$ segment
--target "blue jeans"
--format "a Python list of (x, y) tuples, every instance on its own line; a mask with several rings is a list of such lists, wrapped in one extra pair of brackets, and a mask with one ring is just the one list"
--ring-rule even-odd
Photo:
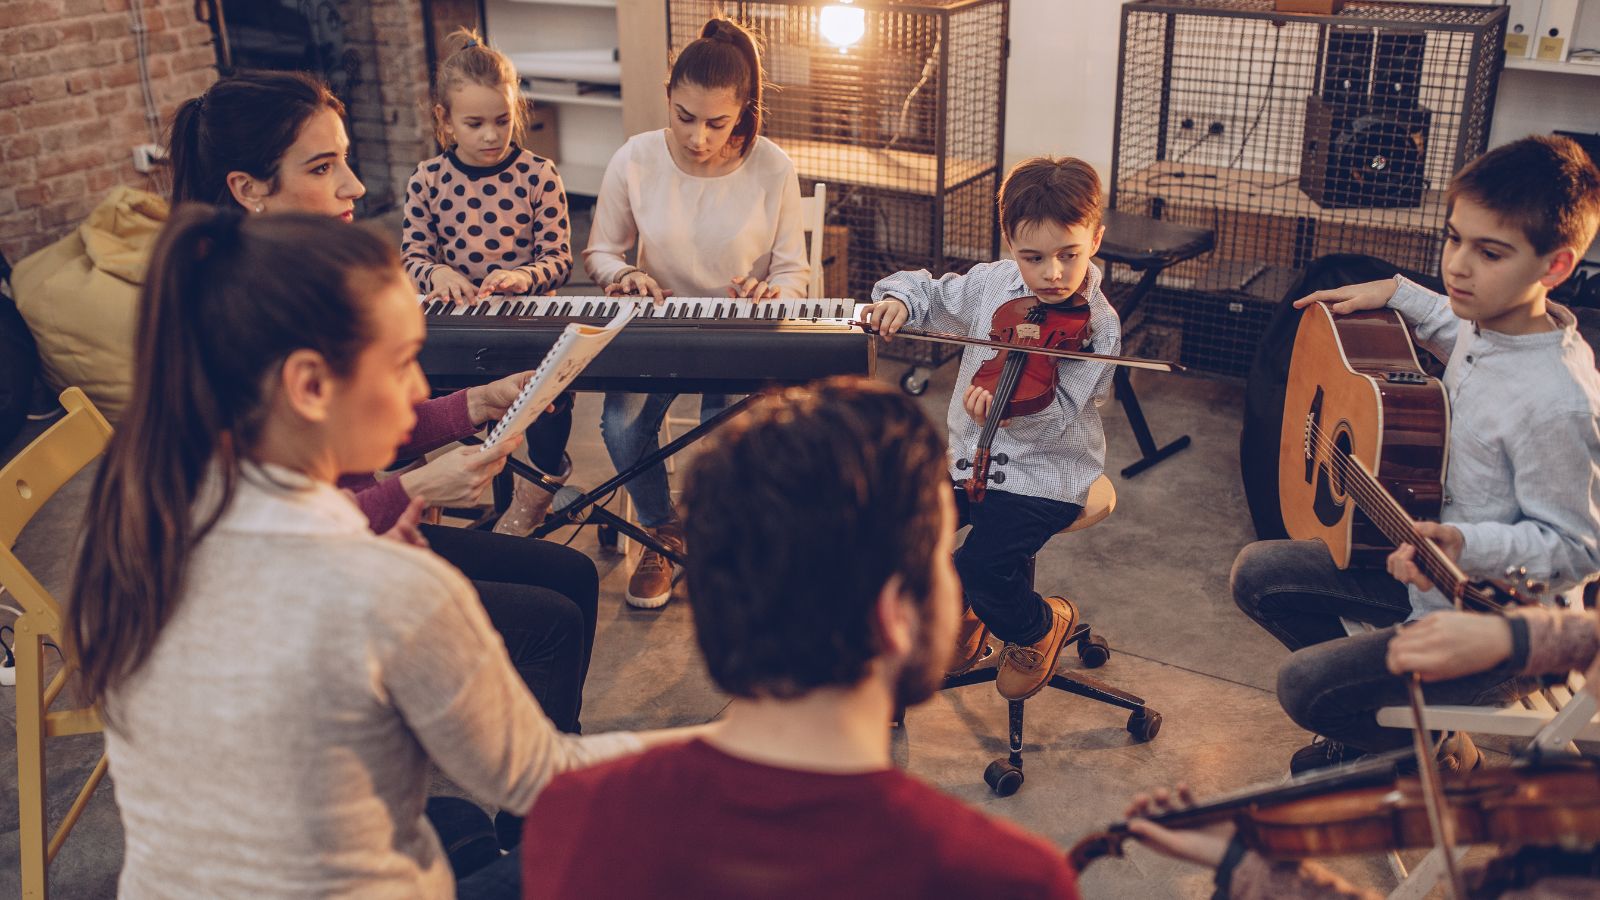
[[(1294, 652), (1279, 669), (1276, 694), (1284, 711), (1302, 728), (1370, 753), (1410, 746), (1410, 731), (1377, 725), (1377, 710), (1409, 703), (1406, 681), (1389, 673), (1386, 664), (1387, 644), (1411, 610), (1407, 588), (1380, 569), (1337, 569), (1323, 544), (1315, 541), (1265, 541), (1248, 545), (1235, 561), (1231, 578), (1234, 599), (1239, 608)], [(1424, 699), (1431, 704), (1506, 705), (1535, 690), (1537, 680), (1518, 676), (1508, 662), (1487, 671), (1457, 679), (1424, 685)], [(1388, 628), (1348, 636), (1340, 621), (1342, 617)]]
[(1083, 509), (1080, 505), (988, 489), (982, 503), (970, 503), (963, 488), (954, 486), (959, 526), (972, 525), (964, 543), (955, 551), (954, 562), (960, 576), (966, 601), (989, 629), (1002, 640), (1028, 646), (1043, 638), (1053, 626), (1053, 613), (1033, 586), (1029, 561), (1051, 537), (1077, 519)]
[[(621, 472), (658, 448), (660, 426), (677, 394), (657, 393), (647, 394), (607, 392), (604, 398), (601, 425), (604, 441), (616, 471)], [(626, 487), (635, 505), (639, 525), (651, 528), (663, 526), (675, 520), (665, 466), (659, 463), (639, 473)], [(705, 422), (729, 405), (726, 395), (702, 394), (700, 421)]]

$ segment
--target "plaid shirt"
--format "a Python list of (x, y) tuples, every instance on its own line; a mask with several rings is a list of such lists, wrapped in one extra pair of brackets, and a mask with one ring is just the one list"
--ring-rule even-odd
[[(1058, 360), (1057, 386), (1051, 406), (1035, 414), (1015, 417), (995, 434), (990, 452), (1009, 456), (1006, 466), (991, 464), (991, 471), (1004, 471), (1006, 479), (996, 490), (1083, 505), (1091, 485), (1104, 471), (1105, 438), (1098, 406), (1108, 398), (1114, 367), (1090, 360)], [(957, 333), (987, 339), (993, 313), (1006, 302), (1031, 294), (1013, 260), (979, 264), (964, 275), (950, 274), (936, 280), (925, 270), (896, 273), (878, 282), (871, 295), (874, 302), (891, 295), (905, 302), (910, 313), (907, 327)], [(970, 473), (956, 468), (957, 459), (972, 457), (983, 428), (966, 413), (961, 400), (977, 369), (997, 351), (989, 348), (969, 347), (963, 351), (960, 369), (948, 411), (951, 478), (963, 481)], [(1082, 288), (1090, 302), (1091, 351), (1103, 354), (1121, 353), (1120, 320), (1100, 289), (1102, 274), (1091, 263)]]

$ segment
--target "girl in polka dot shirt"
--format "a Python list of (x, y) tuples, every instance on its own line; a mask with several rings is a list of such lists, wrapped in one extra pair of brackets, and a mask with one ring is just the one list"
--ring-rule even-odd
[(448, 148), (443, 154), (420, 163), (409, 181), (402, 238), (406, 269), (421, 294), (468, 304), (495, 293), (515, 295), (549, 293), (567, 282), (572, 268), (567, 199), (554, 164), (518, 146), (514, 139), (523, 125), (523, 105), (514, 68), (504, 55), (482, 44), (469, 31), (466, 45), (441, 63), (436, 82), (435, 124), (439, 143)]
[[(435, 81), (435, 133), (446, 152), (419, 164), (409, 180), (403, 229), (404, 268), (422, 295), (471, 305), (493, 294), (517, 295), (550, 293), (567, 282), (572, 268), (567, 199), (554, 164), (518, 146), (515, 139), (523, 126), (523, 106), (514, 67), (504, 55), (481, 43), (474, 31), (460, 30), (451, 36), (464, 44), (441, 64)], [(527, 461), (547, 476), (564, 482), (571, 469), (564, 449), (570, 432), (572, 397), (566, 393), (527, 430)], [(495, 532), (527, 536), (543, 521), (553, 495), (518, 477), (513, 500), (495, 527)]]

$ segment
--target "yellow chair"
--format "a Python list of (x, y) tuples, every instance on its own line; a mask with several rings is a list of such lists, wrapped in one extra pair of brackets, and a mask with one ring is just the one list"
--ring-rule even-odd
[(64, 665), (47, 686), (44, 682), (44, 644), (51, 639), (59, 648), (62, 626), (60, 605), (17, 559), (12, 550), (23, 529), (56, 492), (104, 451), (113, 429), (80, 389), (72, 386), (59, 397), (67, 413), (0, 470), (0, 583), (19, 603), (24, 613), (15, 621), (17, 744), (22, 896), (30, 900), (48, 897), (48, 868), (108, 769), (104, 753), (53, 835), (47, 830), (45, 738), (99, 732), (103, 728), (94, 708), (49, 711), (76, 665), (63, 654)]

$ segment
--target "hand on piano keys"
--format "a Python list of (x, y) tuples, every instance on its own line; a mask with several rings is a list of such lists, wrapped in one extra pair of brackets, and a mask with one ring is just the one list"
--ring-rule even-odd
[(737, 276), (731, 279), (728, 291), (728, 297), (735, 299), (744, 299), (763, 300), (776, 299), (779, 295), (779, 289), (762, 280), (751, 277)]
[(624, 303), (640, 303), (643, 307), (628, 329), (651, 324), (719, 324), (730, 325), (803, 321), (847, 324), (857, 316), (863, 305), (852, 299), (755, 300), (722, 298), (669, 298), (658, 304), (643, 298), (603, 296), (494, 296), (474, 306), (457, 306), (447, 301), (418, 296), (429, 322), (478, 320), (533, 324), (564, 324), (573, 320), (602, 325), (617, 313)]
[(653, 299), (655, 304), (660, 305), (668, 297), (672, 296), (673, 292), (662, 288), (652, 277), (636, 268), (628, 272), (621, 278), (605, 287), (604, 294), (611, 297), (632, 296), (643, 298), (647, 296)]

